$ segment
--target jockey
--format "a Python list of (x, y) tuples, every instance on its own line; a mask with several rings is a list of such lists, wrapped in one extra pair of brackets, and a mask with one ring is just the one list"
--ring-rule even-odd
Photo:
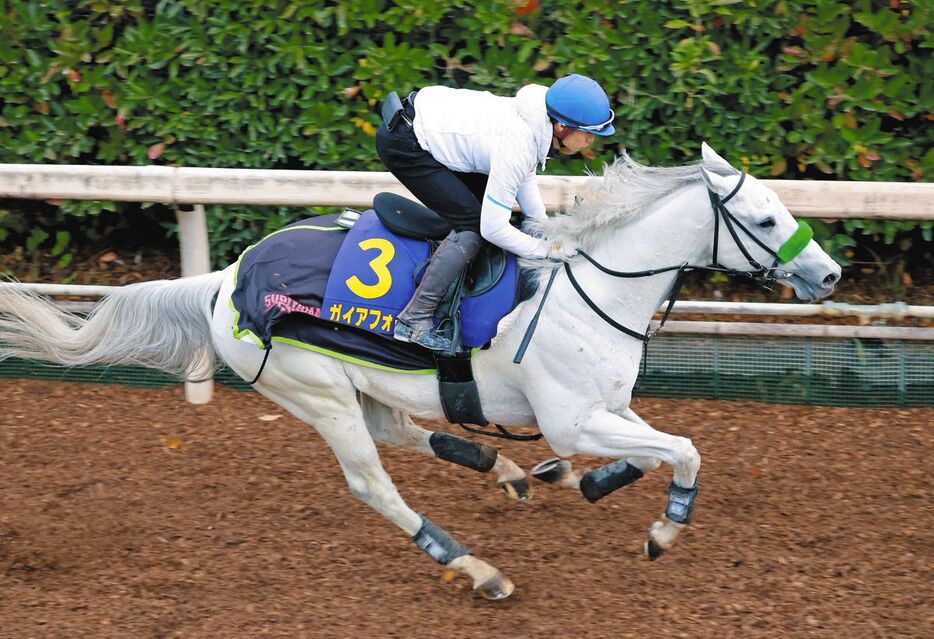
[(482, 238), (520, 257), (565, 259), (577, 253), (577, 247), (532, 236), (509, 224), (513, 203), (518, 202), (525, 221), (545, 219), (545, 209), (536, 180), (536, 166), (544, 166), (550, 152), (577, 153), (591, 144), (595, 135), (606, 136), (614, 134), (613, 115), (606, 92), (591, 78), (573, 74), (557, 80), (550, 88), (538, 85), (526, 85), (513, 97), (499, 97), (488, 92), (432, 86), (411, 93), (402, 101), (392, 92), (383, 107), (384, 122), (376, 136), (376, 148), (381, 161), (411, 193), (451, 224), (452, 230), (435, 252), (411, 301), (398, 316), (393, 335), (399, 341), (410, 341), (435, 351), (452, 351), (451, 340), (434, 329), (433, 317), (444, 293), (479, 250)]

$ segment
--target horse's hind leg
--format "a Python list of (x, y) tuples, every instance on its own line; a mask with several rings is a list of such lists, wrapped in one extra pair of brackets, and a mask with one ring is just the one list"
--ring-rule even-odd
[(375, 444), (365, 425), (361, 408), (355, 400), (355, 392), (351, 384), (334, 381), (330, 384), (309, 388), (287, 383), (284, 388), (261, 382), (256, 388), (300, 419), (314, 426), (334, 452), (344, 473), (352, 494), (394, 523), (408, 534), (416, 544), (440, 564), (471, 577), (474, 587), (485, 597), (493, 600), (507, 598), (514, 591), (514, 584), (493, 566), (475, 557), (441, 528), (409, 507), (403, 500), (381, 464)]
[(378, 442), (433, 456), (480, 472), (493, 472), (497, 477), (498, 484), (509, 497), (518, 501), (525, 501), (531, 498), (532, 492), (524, 470), (515, 463), (498, 452), (496, 448), (437, 431), (433, 432), (416, 425), (406, 412), (393, 409), (365, 394), (361, 394), (361, 407), (371, 436)]

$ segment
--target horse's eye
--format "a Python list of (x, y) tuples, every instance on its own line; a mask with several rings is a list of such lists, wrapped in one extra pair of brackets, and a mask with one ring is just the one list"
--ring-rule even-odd
[(769, 217), (758, 224), (762, 228), (770, 228), (775, 226), (775, 218)]

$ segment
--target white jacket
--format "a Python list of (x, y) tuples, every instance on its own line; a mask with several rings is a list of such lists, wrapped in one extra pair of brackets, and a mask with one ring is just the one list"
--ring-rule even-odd
[(525, 218), (544, 218), (545, 210), (537, 183), (536, 169), (539, 164), (544, 165), (552, 142), (552, 129), (545, 105), (546, 86), (529, 85), (519, 90), (516, 97), (500, 97), (487, 92), (432, 86), (420, 89), (415, 98), (414, 131), (420, 145), (440, 163), (457, 172), (488, 174), (489, 178), (481, 207), (480, 232), (484, 239), (521, 257), (544, 258), (548, 253), (548, 242), (524, 233), (509, 224), (512, 207), (517, 201)]

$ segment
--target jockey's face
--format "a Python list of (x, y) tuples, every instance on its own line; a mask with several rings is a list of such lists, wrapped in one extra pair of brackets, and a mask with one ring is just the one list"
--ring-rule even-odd
[[(571, 129), (560, 123), (554, 123), (554, 135), (553, 140), (554, 148), (558, 150), (563, 154), (573, 154), (579, 152), (591, 145), (595, 137), (594, 134), (579, 130)], [(559, 136), (563, 136), (562, 140)]]

